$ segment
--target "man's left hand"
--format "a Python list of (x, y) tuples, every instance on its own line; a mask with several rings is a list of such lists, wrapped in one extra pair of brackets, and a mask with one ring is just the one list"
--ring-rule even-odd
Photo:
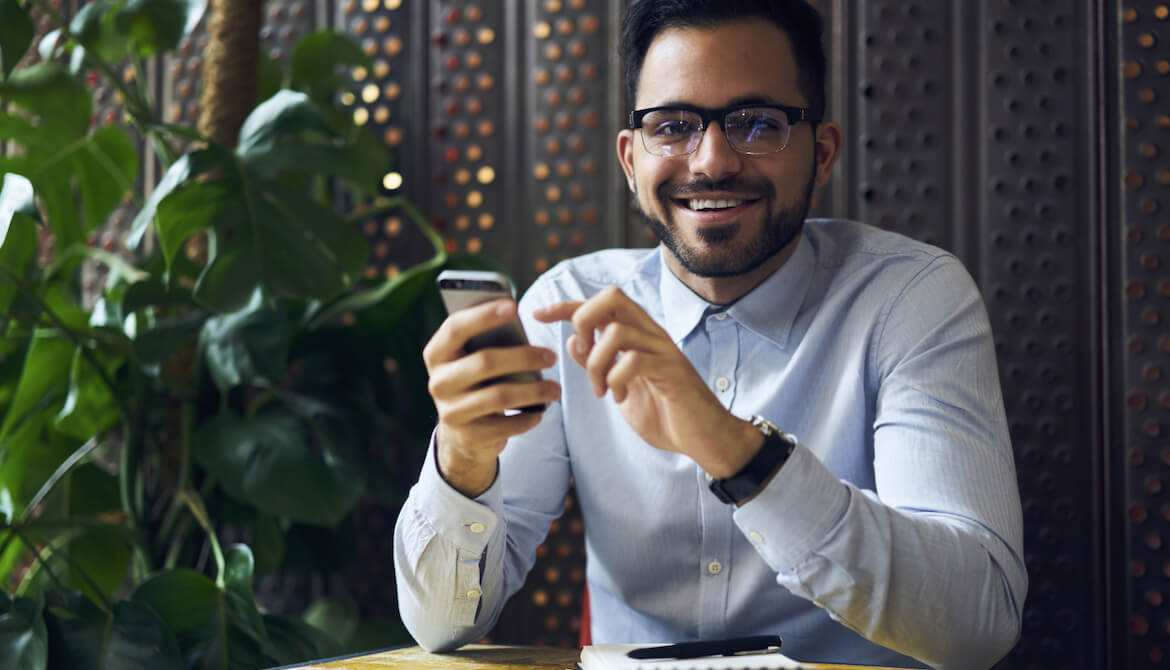
[(751, 424), (732, 415), (717, 399), (667, 333), (638, 305), (616, 287), (608, 287), (585, 302), (567, 301), (536, 310), (533, 317), (542, 322), (570, 321), (574, 332), (566, 343), (566, 348), (575, 361), (586, 369), (597, 398), (609, 391), (627, 423), (648, 443), (660, 449), (684, 453), (713, 477), (727, 477), (736, 472), (751, 458), (762, 442), (762, 436)]

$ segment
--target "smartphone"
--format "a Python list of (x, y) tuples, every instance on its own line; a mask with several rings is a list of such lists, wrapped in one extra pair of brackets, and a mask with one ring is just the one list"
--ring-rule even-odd
[[(445, 270), (437, 277), (437, 285), (448, 314), (486, 302), (503, 298), (515, 299), (515, 288), (508, 276), (495, 272), (480, 271)], [(465, 345), (466, 352), (470, 353), (487, 348), (502, 348), (529, 345), (520, 321), (516, 320), (470, 338)], [(542, 379), (537, 371), (531, 371), (503, 376), (485, 381), (484, 385), (505, 381), (512, 382), (527, 382)], [(520, 412), (542, 412), (546, 407), (544, 403), (515, 409)]]

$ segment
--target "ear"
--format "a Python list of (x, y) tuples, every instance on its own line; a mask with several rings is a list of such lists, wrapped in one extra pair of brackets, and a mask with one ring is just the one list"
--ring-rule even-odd
[(616, 141), (616, 149), (619, 161), (625, 174), (630, 191), (636, 194), (636, 184), (634, 180), (633, 152), (634, 138), (634, 131), (629, 129), (623, 129), (618, 133)]
[(843, 132), (837, 123), (830, 121), (823, 121), (817, 125), (815, 139), (816, 187), (824, 187), (828, 182), (833, 169), (843, 147)]

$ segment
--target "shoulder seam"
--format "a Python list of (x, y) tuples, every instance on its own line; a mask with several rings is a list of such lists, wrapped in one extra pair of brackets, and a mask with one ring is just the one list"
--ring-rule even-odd
[(954, 255), (946, 251), (934, 255), (906, 281), (901, 290), (895, 295), (891, 297), (880, 313), (879, 322), (879, 327), (875, 328), (871, 350), (872, 354), (868, 363), (870, 378), (876, 380), (878, 375), (876, 357), (880, 350), (880, 345), (885, 333), (889, 319), (896, 306), (903, 298), (909, 290), (913, 286), (931, 269), (949, 260), (958, 261)]

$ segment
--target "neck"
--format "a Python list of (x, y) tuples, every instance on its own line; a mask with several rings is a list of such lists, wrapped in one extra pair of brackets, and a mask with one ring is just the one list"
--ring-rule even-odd
[(802, 235), (797, 235), (790, 243), (755, 269), (743, 274), (729, 277), (706, 277), (693, 274), (686, 269), (674, 254), (668, 250), (663, 254), (668, 269), (691, 290), (706, 301), (715, 305), (729, 305), (748, 293), (782, 267), (794, 252)]

